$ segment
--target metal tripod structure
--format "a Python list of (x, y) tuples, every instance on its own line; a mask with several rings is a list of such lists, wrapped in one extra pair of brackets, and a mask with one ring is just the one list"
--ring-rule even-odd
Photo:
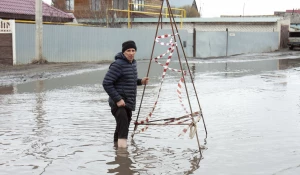
[[(172, 37), (171, 42), (173, 39), (176, 44), (177, 42), (176, 36), (178, 36), (178, 39), (183, 52), (185, 62), (188, 70), (186, 71), (183, 70), (182, 64), (177, 44), (172, 45), (176, 50), (181, 70), (171, 69), (181, 73), (181, 77), (182, 75), (181, 81), (185, 88), (185, 92), (188, 100), (189, 106), (189, 112), (185, 109), (188, 114), (177, 118), (171, 118), (156, 120), (151, 121), (149, 120), (155, 108), (157, 101), (156, 101), (152, 111), (149, 115), (144, 121), (138, 122), (140, 112), (146, 87), (146, 84), (144, 87), (138, 112), (132, 137), (133, 138), (135, 134), (140, 132), (136, 132), (138, 125), (143, 125), (146, 127), (140, 131), (144, 132), (150, 125), (186, 125), (192, 130), (193, 127), (196, 136), (200, 154), (202, 158), (202, 153), (196, 123), (202, 119), (205, 131), (205, 141), (207, 137), (207, 131), (205, 122), (203, 116), (198, 96), (194, 82), (189, 65), (187, 60), (185, 50), (184, 52), (182, 41), (180, 37), (178, 29), (173, 14), (169, 1), (169, 0), (162, 0), (161, 8), (156, 30), (151, 56), (146, 77), (148, 77), (153, 59), (153, 55), (156, 42), (157, 42), (158, 38)], [(170, 23), (172, 31), (172, 35), (157, 36), (158, 32), (159, 25), (162, 25), (162, 13), (163, 5), (165, 1), (167, 5), (167, 9), (169, 14)], [(190, 98), (185, 79), (188, 74), (191, 80), (195, 94), (198, 103), (199, 111), (193, 112), (190, 100)], [(164, 73), (165, 73), (167, 69), (171, 70), (168, 66), (169, 62), (166, 62), (165, 65), (160, 64), (164, 67)], [(167, 53), (170, 52), (170, 56), (173, 51), (170, 47)], [(183, 132), (186, 133), (188, 129), (184, 129)], [(159, 121), (164, 123), (154, 123)], [(189, 121), (192, 123), (184, 123)], [(155, 60), (158, 64), (156, 57)], [(197, 119), (194, 118), (196, 115)], [(161, 86), (163, 82), (162, 79)], [(181, 95), (181, 92), (178, 93)], [(164, 74), (163, 76), (164, 79)]]

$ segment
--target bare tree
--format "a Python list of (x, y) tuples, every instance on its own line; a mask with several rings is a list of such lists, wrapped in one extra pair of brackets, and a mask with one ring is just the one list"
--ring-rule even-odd
[(198, 12), (196, 8), (195, 8), (191, 6), (187, 5), (179, 8), (187, 10), (186, 11), (186, 17), (200, 17), (200, 13)]
[[(75, 9), (73, 13), (77, 20), (81, 23), (92, 25), (94, 25), (104, 27), (111, 27), (113, 28), (122, 26), (120, 24), (127, 22), (127, 12), (119, 12), (110, 10), (113, 6), (105, 0), (100, 0), (98, 1), (90, 1), (89, 5), (83, 6), (79, 8), (81, 9)], [(65, 0), (52, 0), (52, 6), (53, 6), (63, 11), (68, 12), (70, 12), (69, 11), (65, 3)]]
[(63, 11), (66, 11), (66, 5), (65, 0), (52, 0), (51, 2), (51, 6), (52, 6)]

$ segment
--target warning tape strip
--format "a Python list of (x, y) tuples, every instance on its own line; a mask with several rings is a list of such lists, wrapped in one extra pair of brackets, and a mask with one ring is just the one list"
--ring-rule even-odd
[[(174, 42), (173, 43), (174, 37), (179, 34), (177, 33), (174, 35), (169, 34), (158, 36), (156, 37), (155, 41), (159, 43), (160, 45), (169, 46), (169, 47), (166, 53), (160, 55), (155, 58), (154, 59), (155, 62), (163, 67), (162, 79), (161, 80), (158, 92), (154, 105), (151, 111), (145, 119), (135, 123), (136, 124), (142, 124), (149, 123), (149, 120), (152, 116), (158, 102), (158, 101), (162, 87), (163, 82), (167, 71), (168, 70), (176, 72), (181, 72), (183, 71), (183, 75), (186, 76), (187, 72), (183, 70), (174, 69), (175, 68), (169, 68), (169, 66), (174, 50), (178, 43)], [(171, 120), (164, 123), (166, 125), (173, 122), (178, 121), (174, 124), (181, 124), (185, 122), (190, 121), (192, 117), (197, 116), (198, 116), (197, 121), (197, 123), (200, 119), (200, 111), (195, 112), (191, 114), (190, 115), (183, 103), (182, 98), (182, 89), (184, 81), (184, 77), (181, 77), (177, 87), (177, 92), (180, 103), (186, 113), (184, 116), (176, 118), (172, 118)], [(167, 60), (165, 64), (160, 63), (158, 60), (163, 57), (168, 54), (169, 54)], [(135, 131), (135, 135), (136, 134), (146, 131), (149, 127), (150, 126), (145, 126), (145, 127), (139, 130), (140, 131)], [(179, 136), (184, 134), (187, 132), (188, 128), (192, 126), (193, 122), (188, 126), (189, 127), (183, 129), (183, 130), (179, 135)], [(171, 37), (169, 43), (161, 42), (160, 39), (164, 38), (168, 38)], [(179, 121), (183, 119), (185, 119), (185, 120), (181, 121)]]

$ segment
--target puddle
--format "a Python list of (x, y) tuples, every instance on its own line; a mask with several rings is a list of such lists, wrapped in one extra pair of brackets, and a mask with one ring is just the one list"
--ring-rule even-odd
[[(201, 145), (208, 149), (203, 150), (204, 159), (200, 161), (196, 139), (189, 139), (188, 134), (183, 137), (177, 137), (182, 130), (182, 126), (151, 126), (146, 132), (135, 135), (133, 140), (129, 139), (129, 146), (127, 151), (116, 150), (113, 141), (113, 136), (115, 120), (111, 115), (107, 102), (107, 96), (101, 85), (106, 70), (101, 70), (63, 77), (8, 86), (0, 88), (0, 131), (1, 141), (0, 172), (7, 174), (120, 174), (202, 174), (210, 175), (223, 174), (237, 175), (244, 174), (272, 174), (288, 172), (296, 175), (299, 171), (300, 149), (300, 95), (299, 91), (300, 83), (300, 59), (284, 59), (276, 60), (212, 62), (192, 61), (190, 65), (208, 130), (207, 144), (203, 145), (205, 135), (202, 122), (198, 123), (198, 131)], [(170, 73), (166, 78), (156, 110), (153, 114), (153, 119), (160, 119), (184, 114), (176, 93), (177, 85), (180, 76), (176, 73)], [(162, 68), (152, 62), (151, 80), (146, 89), (141, 111), (140, 118), (144, 119), (153, 106), (159, 86)], [(148, 62), (139, 62), (139, 75), (145, 75), (148, 67)], [(192, 93), (191, 98), (192, 109), (197, 109), (196, 97)], [(139, 86), (137, 101), (139, 105), (143, 88)], [(176, 68), (180, 67), (173, 61), (170, 66)], [(188, 83), (188, 88), (192, 88), (189, 80)], [(188, 106), (186, 98), (183, 103)], [(132, 117), (136, 118), (137, 110)], [(132, 123), (129, 131), (133, 130)]]

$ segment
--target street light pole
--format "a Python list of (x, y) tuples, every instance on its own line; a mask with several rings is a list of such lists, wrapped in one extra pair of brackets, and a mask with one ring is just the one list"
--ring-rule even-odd
[(42, 23), (43, 23), (42, 6), (42, 0), (35, 0), (35, 13), (36, 31), (36, 42), (35, 44), (36, 48), (35, 50), (36, 54), (36, 58), (35, 58), (38, 63), (41, 63), (42, 59), (42, 55), (43, 46), (42, 48), (43, 42), (43, 28)]
[(243, 18), (244, 16), (245, 4), (245, 3), (244, 1), (243, 10)]

